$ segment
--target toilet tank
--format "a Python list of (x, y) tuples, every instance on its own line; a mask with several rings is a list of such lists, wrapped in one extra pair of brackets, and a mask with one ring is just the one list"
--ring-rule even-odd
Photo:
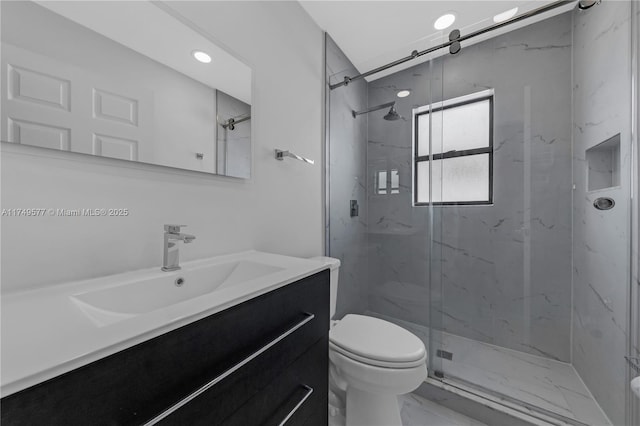
[(310, 259), (322, 262), (330, 268), (330, 318), (334, 317), (336, 310), (338, 280), (339, 268), (341, 263), (339, 259), (329, 257), (319, 256)]

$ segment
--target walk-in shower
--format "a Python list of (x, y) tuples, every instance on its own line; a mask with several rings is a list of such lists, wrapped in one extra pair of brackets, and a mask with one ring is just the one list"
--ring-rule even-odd
[[(361, 312), (396, 322), (422, 338), (429, 350), (429, 386), (483, 399), (550, 424), (595, 425), (629, 425), (633, 420), (629, 383), (633, 370), (627, 360), (640, 355), (632, 343), (633, 324), (631, 235), (638, 232), (632, 213), (638, 185), (631, 173), (637, 158), (632, 102), (634, 74), (632, 36), (638, 17), (632, 1), (562, 1), (547, 5), (496, 24), (483, 24), (426, 38), (424, 48), (394, 62), (369, 71), (356, 68), (329, 34), (326, 39), (327, 85), (327, 254), (342, 260), (338, 314)], [(366, 113), (391, 107), (402, 119), (387, 121)], [(348, 205), (355, 199), (360, 206), (359, 215), (351, 218)], [(410, 90), (408, 97), (397, 97), (400, 90)]]

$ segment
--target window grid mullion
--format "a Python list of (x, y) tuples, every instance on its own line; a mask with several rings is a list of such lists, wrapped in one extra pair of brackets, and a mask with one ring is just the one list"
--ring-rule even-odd
[(490, 147), (483, 147), (469, 150), (459, 151), (451, 151), (449, 152), (423, 156), (416, 156), (416, 162), (430, 161), (431, 159), (436, 160), (441, 160), (451, 158), (455, 158), (460, 157), (491, 153), (493, 149)]

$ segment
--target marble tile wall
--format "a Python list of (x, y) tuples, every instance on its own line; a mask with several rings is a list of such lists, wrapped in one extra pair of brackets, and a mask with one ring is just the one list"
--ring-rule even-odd
[[(348, 313), (356, 313), (364, 311), (367, 306), (367, 213), (368, 209), (366, 197), (367, 115), (362, 115), (354, 119), (350, 111), (367, 109), (367, 84), (365, 80), (359, 80), (337, 90), (330, 91), (327, 85), (326, 94), (329, 107), (327, 114), (328, 123), (327, 136), (329, 167), (329, 211), (326, 231), (328, 235), (327, 254), (341, 260), (336, 317), (336, 320)], [(352, 75), (357, 72), (352, 64), (332, 39), (326, 34), (326, 65), (327, 84), (342, 80), (345, 75)], [(357, 200), (359, 205), (359, 216), (350, 217), (350, 200)]]
[[(369, 106), (397, 99), (397, 110), (405, 119), (392, 122), (382, 120), (385, 111), (369, 115), (368, 161), (369, 189), (368, 221), (370, 257), (369, 310), (424, 325), (440, 323), (445, 331), (478, 340), (563, 361), (570, 360), (571, 239), (571, 13), (566, 13), (468, 47), (456, 56), (447, 55), (369, 83)], [(411, 115), (414, 107), (487, 89), (495, 89), (494, 132), (494, 206), (411, 207), (412, 134)], [(372, 178), (379, 169), (399, 169), (400, 194), (373, 194)], [(429, 318), (429, 302), (442, 307), (442, 312)], [(400, 88), (413, 90), (408, 98), (398, 99), (395, 95)], [(435, 290), (432, 295), (440, 300), (429, 300), (428, 279), (430, 273)], [(530, 122), (530, 131), (525, 132), (526, 122)]]
[[(573, 338), (573, 365), (615, 426), (625, 424), (625, 393), (628, 386), (625, 377), (627, 367), (623, 357), (626, 353), (630, 258), (629, 206), (631, 154), (630, 114), (631, 96), (630, 55), (630, 35), (631, 1), (603, 2), (596, 7), (574, 14), (573, 84), (574, 106), (574, 155), (573, 162), (575, 186), (574, 199)], [(585, 150), (620, 133), (620, 186), (589, 192), (587, 184), (587, 168)], [(617, 204), (609, 211), (597, 211), (592, 204), (596, 197), (612, 197)]]

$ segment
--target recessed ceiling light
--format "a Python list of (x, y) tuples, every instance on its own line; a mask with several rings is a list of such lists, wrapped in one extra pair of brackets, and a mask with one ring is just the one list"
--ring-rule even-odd
[(448, 13), (444, 15), (443, 15), (436, 20), (434, 24), (434, 28), (437, 30), (442, 30), (447, 28), (451, 26), (454, 22), (456, 18), (456, 16), (452, 13)]
[(495, 23), (499, 23), (507, 20), (515, 16), (518, 11), (518, 7), (511, 9), (501, 13), (494, 16), (493, 20)]
[(200, 62), (205, 63), (209, 63), (213, 60), (212, 59), (210, 55), (202, 51), (196, 50), (195, 49), (192, 53), (193, 57)]
[(411, 91), (409, 90), (402, 90), (397, 92), (397, 97), (401, 98), (408, 97), (410, 95)]

